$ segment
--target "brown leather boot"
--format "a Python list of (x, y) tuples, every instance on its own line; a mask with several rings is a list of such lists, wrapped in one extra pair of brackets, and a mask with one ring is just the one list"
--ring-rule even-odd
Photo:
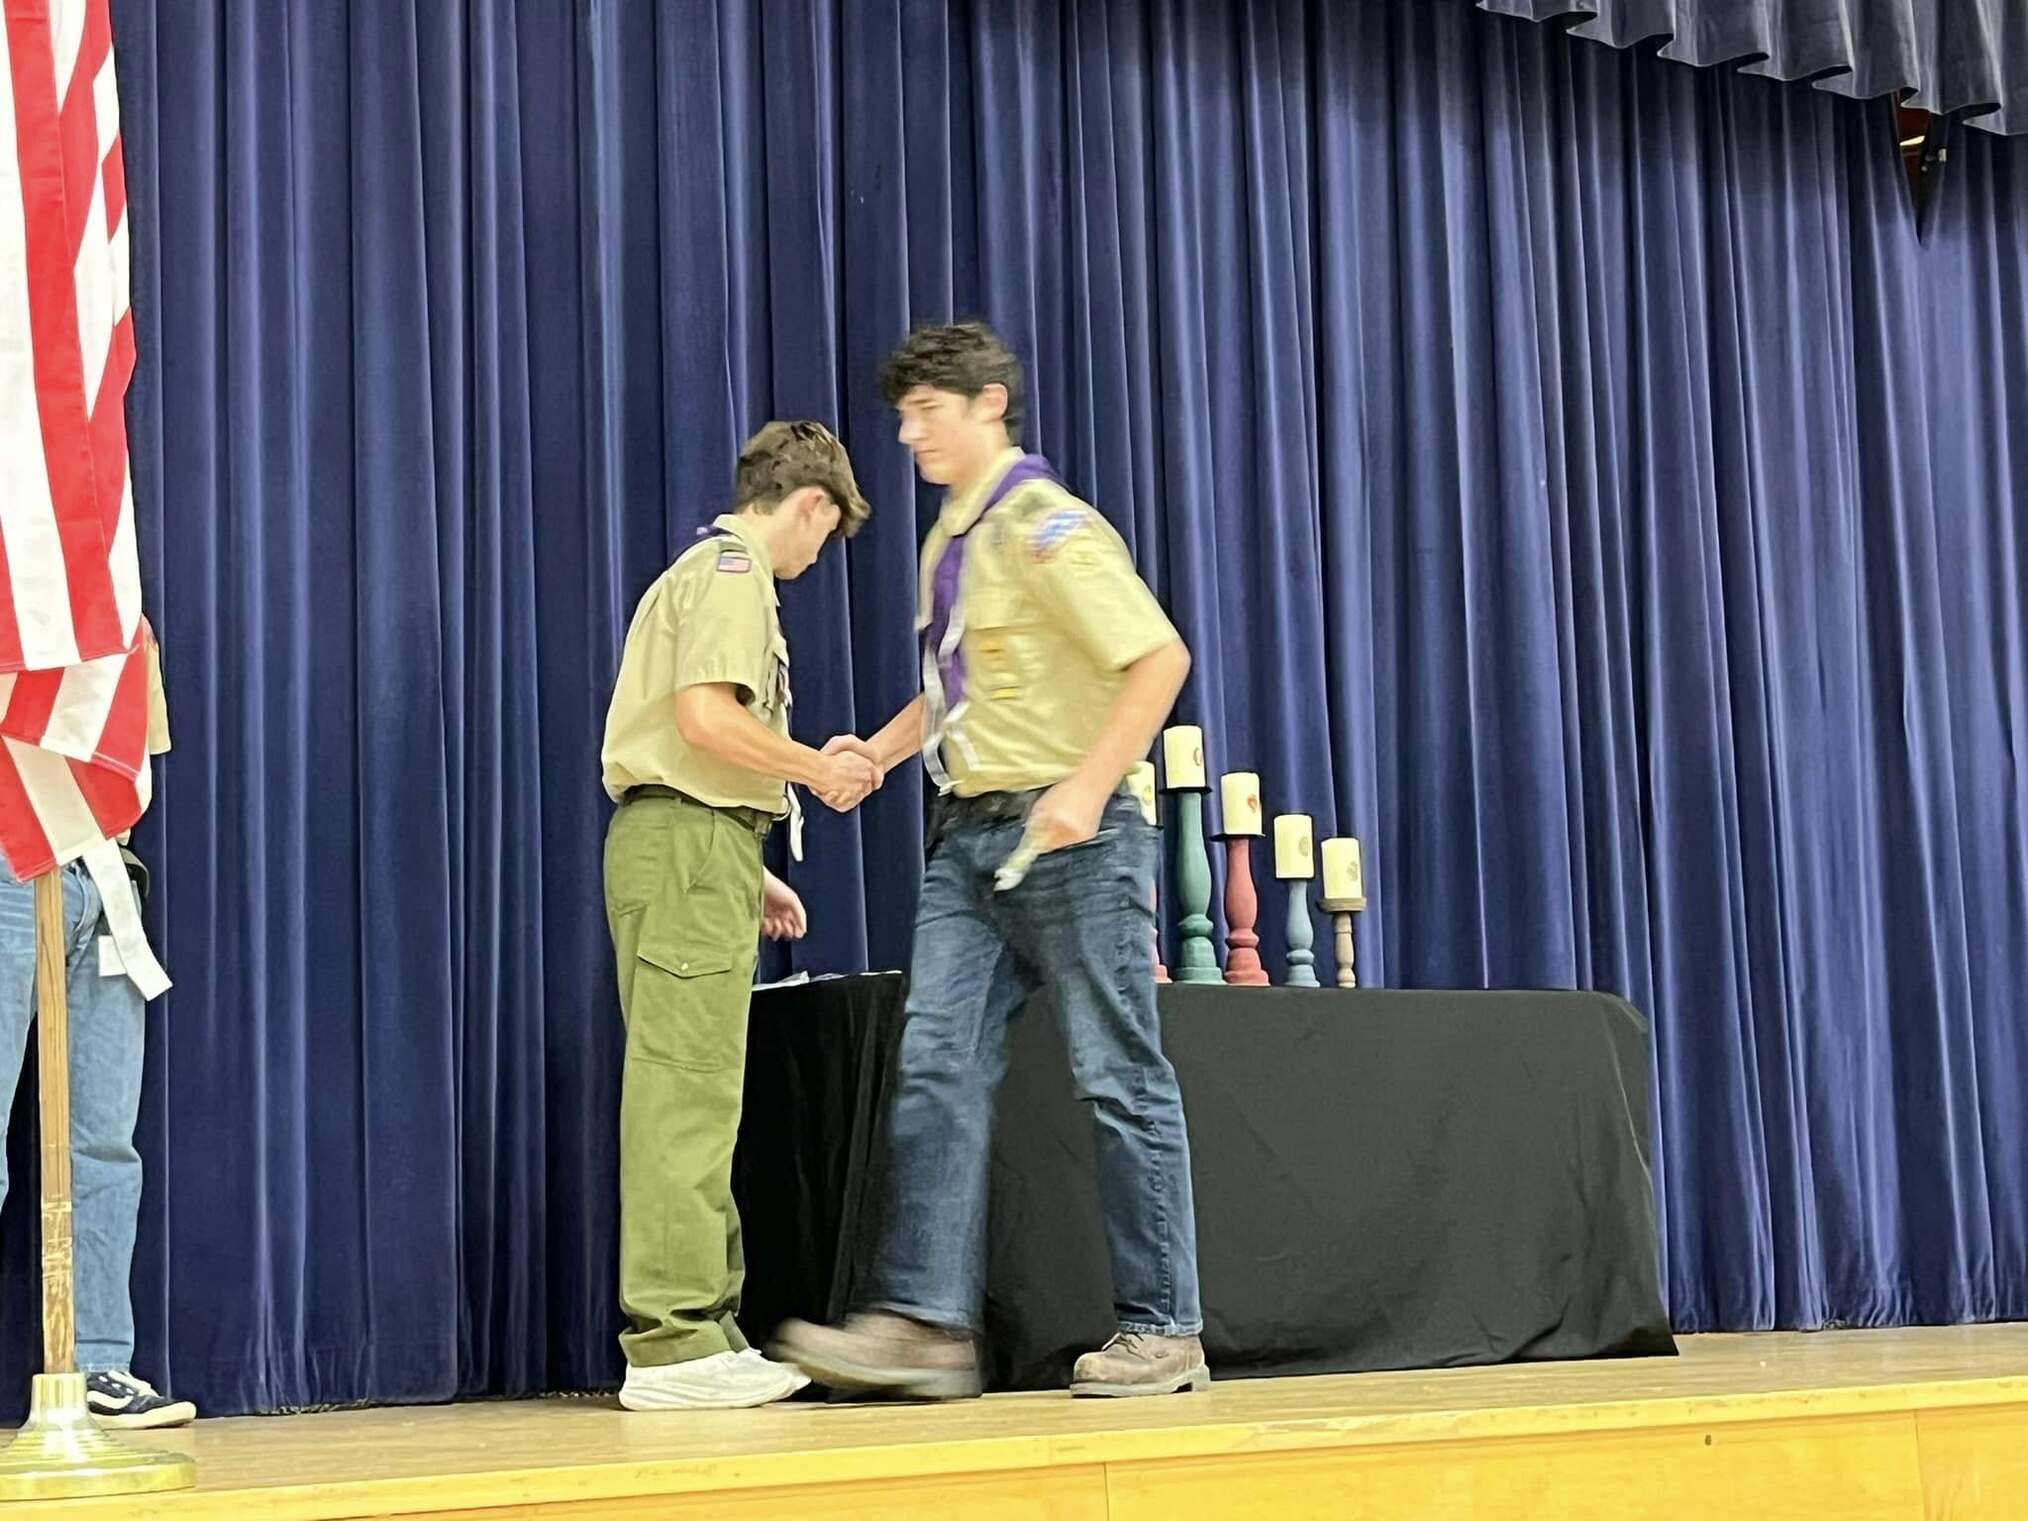
[(1119, 1332), (1101, 1350), (1083, 1355), (1076, 1364), (1071, 1389), (1073, 1396), (1128, 1397), (1198, 1391), (1209, 1387), (1211, 1380), (1199, 1336), (1177, 1337), (1141, 1332)]
[(869, 1312), (851, 1316), (839, 1327), (824, 1327), (793, 1319), (782, 1324), (770, 1352), (776, 1360), (795, 1364), (819, 1384), (839, 1390), (877, 1392), (924, 1400), (945, 1400), (976, 1397), (981, 1391), (976, 1353), (971, 1338), (885, 1312)]

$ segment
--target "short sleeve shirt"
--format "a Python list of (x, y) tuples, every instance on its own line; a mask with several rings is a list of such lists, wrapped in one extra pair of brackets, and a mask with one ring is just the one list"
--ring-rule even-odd
[(956, 533), (969, 533), (955, 612), (963, 627), (961, 650), (966, 673), (964, 704), (948, 724), (941, 755), (956, 792), (964, 796), (1047, 787), (1072, 774), (1095, 741), (1117, 697), (1127, 668), (1180, 636), (1137, 571), (1123, 539), (1098, 511), (1055, 484), (1041, 480), (1021, 487), (981, 517), (981, 504), (1020, 453), (1011, 450), (981, 485), (949, 500), (925, 542), (920, 573), (921, 618), (927, 623), (936, 564)]
[(675, 698), (687, 686), (730, 684), (750, 714), (779, 734), (788, 735), (790, 700), (788, 647), (780, 629), (778, 599), (766, 546), (743, 519), (725, 515), (714, 522), (715, 536), (701, 540), (664, 572), (642, 597), (627, 635), (605, 729), (601, 761), (605, 788), (616, 801), (632, 786), (665, 785), (712, 806), (754, 808), (780, 817), (787, 808), (784, 782), (717, 759), (685, 743), (676, 724)]

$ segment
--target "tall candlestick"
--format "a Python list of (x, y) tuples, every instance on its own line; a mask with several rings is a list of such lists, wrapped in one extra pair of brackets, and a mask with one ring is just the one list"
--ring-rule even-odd
[(1353, 915), (1366, 907), (1361, 846), (1357, 838), (1341, 837), (1324, 840), (1320, 846), (1323, 874), (1323, 896), (1320, 906), (1333, 917), (1337, 986), (1350, 990), (1357, 987), (1353, 925)]
[(1215, 984), (1221, 980), (1210, 938), (1212, 926), (1208, 913), (1211, 891), (1211, 877), (1203, 834), (1203, 792), (1191, 790), (1176, 792), (1177, 837), (1175, 863), (1178, 907), (1182, 910), (1179, 961), (1174, 980), (1186, 984)]
[(1227, 939), (1228, 951), (1224, 979), (1227, 984), (1237, 986), (1266, 986), (1269, 979), (1257, 951), (1259, 937), (1255, 930), (1258, 906), (1250, 859), (1251, 838), (1247, 835), (1228, 833), (1225, 837), (1227, 865), (1224, 901), (1228, 928)]
[(1139, 803), (1146, 821), (1157, 830), (1157, 861), (1150, 887), (1149, 900), (1153, 922), (1153, 946), (1154, 980), (1158, 985), (1170, 983), (1170, 978), (1162, 956), (1159, 882), (1161, 875), (1160, 829), (1156, 790), (1156, 771), (1151, 761), (1137, 762), (1130, 770), (1127, 779), (1128, 789)]
[(1290, 879), (1288, 883), (1287, 935), (1289, 968), (1287, 985), (1292, 987), (1313, 988), (1320, 986), (1314, 971), (1313, 931), (1307, 898), (1308, 879)]
[(1197, 725), (1178, 725), (1163, 731), (1164, 776), (1166, 788), (1170, 790), (1202, 789), (1207, 785), (1202, 730)]
[(1319, 985), (1314, 972), (1313, 933), (1307, 898), (1310, 880), (1314, 873), (1312, 822), (1308, 815), (1278, 815), (1274, 822), (1276, 875), (1288, 883), (1287, 935), (1288, 955), (1288, 986), (1313, 988)]

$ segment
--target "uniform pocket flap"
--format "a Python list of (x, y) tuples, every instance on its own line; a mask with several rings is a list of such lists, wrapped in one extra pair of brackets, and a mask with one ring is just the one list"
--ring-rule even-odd
[(644, 945), (636, 952), (641, 960), (679, 978), (691, 979), (723, 974), (731, 969), (732, 957), (724, 951), (693, 948)]

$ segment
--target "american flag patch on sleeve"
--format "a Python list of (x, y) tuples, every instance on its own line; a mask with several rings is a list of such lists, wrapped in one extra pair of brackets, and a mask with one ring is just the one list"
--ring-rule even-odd
[(745, 549), (729, 547), (719, 551), (716, 568), (719, 573), (736, 574), (745, 574), (751, 570), (751, 557)]

